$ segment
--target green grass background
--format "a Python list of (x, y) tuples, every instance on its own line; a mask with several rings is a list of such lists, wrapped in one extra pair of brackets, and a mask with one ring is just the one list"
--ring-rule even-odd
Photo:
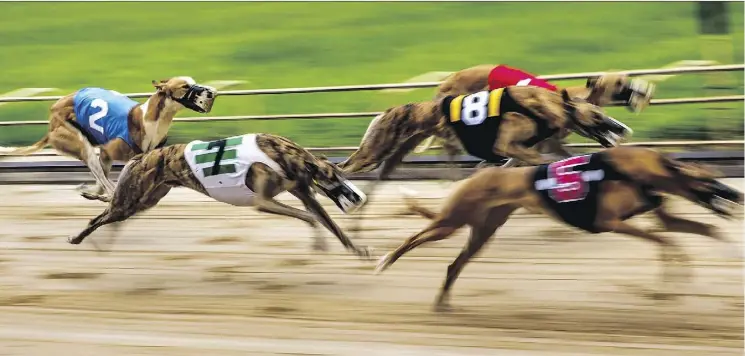
[[(150, 80), (188, 74), (198, 81), (245, 79), (242, 89), (386, 83), (399, 82), (428, 71), (453, 71), (482, 63), (506, 63), (539, 74), (551, 74), (621, 69), (656, 68), (682, 59), (711, 59), (701, 53), (695, 2), (611, 2), (377, 3), (219, 3), (53, 3), (0, 3), (0, 93), (24, 87), (60, 87), (54, 94), (65, 94), (85, 86), (99, 86), (123, 92), (152, 91)], [(610, 114), (635, 128), (635, 139), (713, 138), (722, 140), (743, 137), (743, 103), (652, 107), (637, 117), (622, 108), (609, 108)], [(218, 97), (211, 115), (376, 111), (408, 102), (430, 99), (434, 88), (402, 93), (371, 92)], [(357, 145), (370, 119), (326, 119), (320, 120), (249, 121), (224, 123), (175, 123), (172, 129), (170, 143), (213, 138), (248, 132), (269, 132), (284, 135), (307, 146)], [(658, 98), (712, 95), (703, 89), (705, 74), (678, 76), (658, 84)], [(0, 120), (46, 120), (50, 103), (13, 103), (0, 106)], [(734, 54), (728, 63), (743, 63), (743, 3), (729, 3)], [(31, 144), (45, 132), (44, 126), (0, 128), (0, 145)], [(742, 94), (742, 71), (731, 74), (739, 86), (724, 94)], [(178, 116), (198, 116), (184, 109)], [(559, 85), (579, 84), (583, 81), (569, 81)]]

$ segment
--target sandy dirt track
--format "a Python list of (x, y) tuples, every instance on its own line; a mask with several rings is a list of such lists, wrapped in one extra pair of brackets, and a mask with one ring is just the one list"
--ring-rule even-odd
[[(175, 189), (157, 207), (125, 223), (111, 254), (97, 253), (87, 241), (78, 247), (66, 244), (66, 237), (81, 230), (105, 205), (80, 199), (70, 186), (30, 185), (0, 187), (0, 355), (361, 355), (528, 355), (741, 355), (743, 347), (743, 293), (742, 262), (726, 258), (723, 245), (695, 235), (678, 234), (675, 238), (693, 258), (694, 278), (689, 284), (679, 286), (680, 296), (673, 300), (654, 300), (659, 269), (654, 245), (617, 234), (588, 235), (566, 227), (545, 217), (517, 212), (474, 262), (467, 266), (453, 290), (454, 313), (434, 314), (430, 309), (448, 266), (465, 242), (466, 228), (450, 239), (424, 246), (406, 256), (382, 275), (373, 275), (374, 261), (364, 261), (346, 253), (328, 232), (329, 252), (310, 252), (312, 230), (300, 221), (227, 206), (185, 189)], [(401, 185), (419, 191), (426, 205), (437, 207), (451, 185), (439, 182), (395, 182), (386, 185), (371, 199), (359, 244), (371, 245), (381, 255), (427, 224), (421, 217), (399, 215), (402, 208), (396, 187)], [(688, 203), (677, 200), (672, 209), (690, 219), (717, 224), (728, 238), (742, 246), (742, 215), (728, 222)], [(325, 198), (323, 203), (343, 228), (352, 224)], [(113, 230), (103, 227), (89, 238), (105, 246)], [(648, 217), (634, 219), (641, 226), (652, 226)], [(730, 179), (725, 181), (742, 189), (743, 179)], [(299, 207), (286, 193), (282, 200)]]

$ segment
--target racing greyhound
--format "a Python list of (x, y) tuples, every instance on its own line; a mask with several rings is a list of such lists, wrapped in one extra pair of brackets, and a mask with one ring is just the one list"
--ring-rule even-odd
[[(3, 148), (0, 153), (15, 155), (27, 155), (42, 149), (49, 145), (62, 154), (71, 156), (84, 162), (96, 179), (96, 187), (91, 190), (81, 192), (82, 196), (91, 200), (101, 193), (112, 194), (115, 187), (108, 177), (113, 161), (125, 162), (137, 154), (165, 145), (169, 129), (176, 114), (185, 107), (198, 113), (206, 113), (210, 112), (217, 94), (214, 88), (198, 84), (192, 77), (182, 76), (151, 82), (157, 91), (141, 104), (114, 91), (93, 87), (83, 88), (61, 98), (51, 106), (50, 111), (48, 132), (36, 143), (28, 147)], [(100, 157), (96, 156), (94, 148), (100, 146)]]
[[(438, 213), (419, 206), (411, 196), (407, 200), (411, 210), (431, 220), (430, 224), (380, 260), (375, 272), (380, 273), (389, 267), (407, 252), (425, 243), (446, 239), (466, 224), (472, 228), (469, 240), (459, 255), (448, 267), (446, 279), (436, 300), (436, 310), (448, 309), (450, 289), (464, 267), (508, 219), (513, 212), (522, 207), (530, 211), (543, 213), (557, 220), (590, 233), (614, 232), (637, 237), (657, 244), (661, 249), (660, 260), (664, 263), (662, 278), (664, 282), (689, 278), (688, 257), (681, 247), (664, 235), (640, 229), (626, 222), (632, 217), (653, 211), (665, 231), (699, 234), (729, 243), (714, 226), (677, 217), (665, 210), (666, 194), (676, 195), (702, 206), (723, 217), (730, 218), (743, 203), (743, 194), (715, 180), (720, 174), (699, 165), (677, 161), (651, 149), (628, 146), (621, 146), (592, 154), (582, 155), (540, 166), (509, 168), (492, 167), (481, 170), (459, 184), (446, 200), (442, 209)], [(670, 270), (672, 262), (680, 262), (680, 269)]]
[[(356, 246), (333, 221), (314, 196), (316, 190), (333, 200), (343, 212), (350, 213), (366, 202), (366, 196), (344, 177), (336, 166), (323, 157), (318, 157), (286, 138), (269, 134), (247, 134), (209, 142), (193, 141), (187, 144), (177, 144), (156, 149), (134, 157), (122, 170), (113, 196), (95, 195), (94, 198), (110, 203), (103, 213), (92, 219), (83, 231), (68, 240), (73, 244), (79, 244), (96, 229), (104, 225), (125, 220), (137, 213), (153, 207), (174, 187), (183, 186), (209, 196), (218, 201), (237, 206), (254, 206), (260, 211), (292, 217), (302, 220), (316, 228), (318, 221), (336, 236), (346, 248), (361, 257), (370, 257), (369, 248)], [(294, 208), (276, 201), (274, 197), (284, 191), (288, 191), (302, 202), (307, 211)], [(327, 248), (321, 235), (317, 235), (313, 248), (319, 250)]]

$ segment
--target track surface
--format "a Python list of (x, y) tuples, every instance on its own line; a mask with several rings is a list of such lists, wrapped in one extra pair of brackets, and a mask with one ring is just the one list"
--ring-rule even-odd
[[(725, 258), (722, 245), (698, 236), (681, 234), (674, 237), (693, 257), (694, 280), (679, 287), (680, 296), (673, 300), (654, 300), (658, 275), (657, 248), (645, 242), (614, 234), (588, 235), (572, 230), (544, 217), (518, 212), (479, 257), (468, 266), (454, 287), (453, 304), (460, 309), (448, 314), (435, 314), (430, 308), (447, 268), (465, 242), (465, 229), (449, 240), (426, 245), (404, 257), (383, 275), (373, 276), (374, 263), (360, 260), (346, 253), (328, 232), (328, 253), (310, 252), (312, 230), (301, 222), (224, 205), (185, 189), (174, 189), (159, 206), (121, 226), (119, 238), (110, 254), (95, 253), (90, 244), (68, 245), (65, 240), (104, 208), (102, 203), (85, 201), (68, 186), (0, 186), (0, 355), (432, 355), (741, 355), (743, 346), (743, 293), (742, 262)], [(427, 205), (438, 207), (450, 184), (434, 182), (394, 182), (372, 197), (359, 243), (375, 247), (380, 254), (388, 251), (427, 223), (421, 217), (396, 215), (402, 210), (395, 186), (404, 185), (419, 192)], [(672, 209), (691, 219), (717, 224), (728, 238), (742, 244), (742, 215), (732, 221), (721, 220), (690, 204), (677, 200)], [(344, 228), (352, 225), (325, 198), (323, 203)], [(90, 237), (105, 246), (112, 230), (104, 227)], [(650, 227), (651, 219), (638, 217), (637, 224)], [(742, 178), (727, 180), (742, 189)], [(294, 206), (300, 206), (288, 195), (280, 196)]]

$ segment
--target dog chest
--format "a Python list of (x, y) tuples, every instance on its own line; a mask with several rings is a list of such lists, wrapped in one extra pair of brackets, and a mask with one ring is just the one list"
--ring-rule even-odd
[(250, 166), (254, 163), (261, 163), (270, 167), (280, 174), (285, 174), (279, 165), (268, 157), (256, 144), (256, 135), (248, 134), (208, 142), (198, 141), (190, 142), (185, 149), (185, 157), (193, 173), (204, 187), (210, 197), (221, 202), (238, 206), (249, 206), (253, 204), (255, 194), (245, 183)]

